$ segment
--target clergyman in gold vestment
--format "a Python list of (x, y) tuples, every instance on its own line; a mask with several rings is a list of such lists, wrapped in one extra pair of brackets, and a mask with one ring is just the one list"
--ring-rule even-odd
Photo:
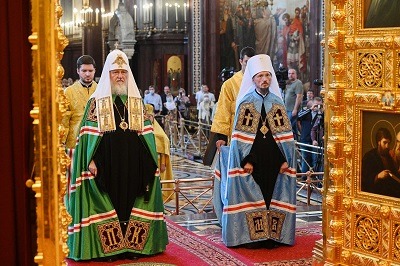
[(220, 93), (215, 113), (212, 123), (211, 130), (212, 134), (203, 161), (204, 165), (211, 165), (216, 151), (221, 145), (225, 145), (229, 142), (232, 130), (236, 106), (236, 100), (248, 60), (255, 55), (255, 50), (251, 47), (245, 47), (241, 50), (239, 62), (241, 66), (241, 70), (236, 73), (222, 84)]

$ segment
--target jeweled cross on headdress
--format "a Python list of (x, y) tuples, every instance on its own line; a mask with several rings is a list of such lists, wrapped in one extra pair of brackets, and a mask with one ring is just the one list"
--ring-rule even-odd
[(116, 64), (120, 67), (118, 68), (123, 68), (123, 64), (127, 65), (125, 64), (127, 64), (122, 56), (123, 55), (117, 55), (117, 57), (113, 63), (111, 64)]

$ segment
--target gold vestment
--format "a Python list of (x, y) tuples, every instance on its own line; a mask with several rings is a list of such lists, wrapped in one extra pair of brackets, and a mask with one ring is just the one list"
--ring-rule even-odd
[(232, 77), (225, 81), (221, 87), (221, 91), (219, 97), (215, 114), (212, 124), (211, 131), (217, 133), (225, 135), (230, 139), (232, 132), (233, 125), (236, 106), (236, 101), (240, 88), (243, 76), (243, 71), (239, 71), (232, 76)]
[[(156, 148), (158, 155), (158, 165), (160, 172), (160, 180), (173, 180), (173, 173), (171, 161), (170, 156), (170, 142), (168, 137), (161, 126), (160, 126), (158, 122), (154, 118), (153, 125), (154, 132), (156, 143)], [(172, 190), (170, 191), (163, 191), (163, 200), (165, 201), (170, 195), (175, 192)], [(174, 184), (172, 183), (162, 185), (163, 189), (167, 188), (172, 189), (174, 186)], [(165, 171), (161, 173), (161, 164), (165, 164)], [(175, 197), (169, 197), (168, 201), (174, 198)]]
[(76, 139), (78, 134), (79, 128), (85, 109), (87, 101), (96, 89), (97, 83), (93, 81), (91, 87), (87, 88), (83, 86), (78, 80), (74, 84), (66, 88), (64, 92), (68, 102), (67, 109), (62, 119), (61, 124), (65, 129), (65, 134), (61, 140), (66, 146), (66, 148), (74, 149), (76, 145)]

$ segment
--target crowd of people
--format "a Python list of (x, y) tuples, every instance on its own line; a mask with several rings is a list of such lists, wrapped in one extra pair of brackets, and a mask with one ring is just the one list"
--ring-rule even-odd
[[(126, 54), (116, 49), (108, 55), (98, 83), (94, 81), (96, 65), (92, 57), (84, 55), (77, 60), (78, 80), (64, 89), (68, 107), (62, 119), (63, 132), (62, 142), (72, 162), (67, 170), (68, 188), (65, 198), (65, 203), (72, 220), (68, 230), (69, 258), (76, 260), (111, 260), (156, 254), (165, 251), (168, 241), (162, 201), (172, 200), (173, 195), (161, 191), (160, 180), (172, 180), (173, 176), (170, 160), (169, 140), (164, 131), (161, 117), (169, 116), (173, 119), (189, 119), (189, 109), (192, 105), (192, 101), (184, 88), (179, 89), (177, 95), (173, 95), (169, 86), (165, 85), (160, 95), (152, 84), (142, 94), (136, 84)], [(323, 116), (322, 99), (313, 95), (311, 90), (305, 93), (294, 69), (289, 69), (286, 88), (280, 88), (270, 57), (264, 54), (257, 54), (252, 47), (245, 47), (240, 53), (239, 63), (242, 69), (223, 82), (218, 102), (206, 83), (193, 95), (199, 123), (210, 125), (215, 138), (210, 142), (220, 159), (216, 165), (213, 203), (222, 227), (223, 242), (228, 246), (244, 246), (250, 248), (274, 248), (280, 245), (294, 245), (297, 162), (295, 152), (295, 140), (318, 146), (323, 140)], [(304, 166), (302, 171), (306, 170), (317, 161), (313, 156), (304, 155), (308, 167)], [(243, 177), (232, 182), (226, 180), (238, 175)], [(237, 208), (246, 202), (253, 207)], [(269, 156), (264, 156), (267, 149)]]
[[(169, 116), (170, 119), (174, 120), (181, 119), (190, 120), (190, 108), (192, 106), (192, 101), (184, 88), (179, 88), (177, 95), (173, 95), (168, 85), (164, 86), (162, 94), (157, 93), (153, 85), (150, 85), (148, 89), (144, 91), (144, 103), (153, 105), (155, 109), (154, 111), (156, 116), (162, 117)], [(197, 117), (199, 122), (211, 125), (213, 115), (215, 108), (215, 97), (213, 93), (209, 91), (209, 87), (207, 85), (203, 84), (199, 90), (194, 95), (194, 100), (196, 103)]]

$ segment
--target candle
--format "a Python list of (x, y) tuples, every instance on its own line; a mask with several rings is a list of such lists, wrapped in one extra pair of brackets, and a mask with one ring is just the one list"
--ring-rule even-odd
[(137, 5), (134, 5), (134, 20), (136, 26), (137, 23)]
[(80, 15), (80, 22), (83, 20), (85, 20), (85, 11), (82, 9), (81, 8)]
[(149, 7), (147, 3), (145, 6), (146, 21), (147, 22), (149, 22), (149, 15), (148, 10), (149, 12)]
[(96, 24), (98, 24), (98, 19), (100, 10), (99, 10), (97, 7), (95, 11), (96, 15)]
[(150, 19), (149, 18), (150, 22), (150, 24), (153, 20), (152, 10), (153, 6), (153, 5), (151, 2), (149, 5), (149, 9), (150, 17), (149, 15)]
[(88, 22), (91, 24), (93, 21), (93, 10), (90, 6), (88, 10), (89, 14), (89, 18)]
[(102, 29), (106, 28), (105, 27), (104, 22), (104, 17), (105, 9), (103, 8), (102, 7), (100, 11), (101, 15), (101, 21)]
[(146, 17), (146, 21), (148, 24), (149, 20), (149, 12), (148, 14), (149, 10), (149, 6), (150, 5), (146, 4), (146, 10), (145, 8)]
[(176, 2), (175, 4), (175, 9), (176, 21), (177, 24), (178, 20), (178, 10), (177, 12), (178, 8), (178, 4)]
[(143, 23), (146, 23), (146, 5), (147, 4), (143, 5), (143, 10), (142, 8), (143, 14)]
[(74, 8), (73, 11), (73, 21), (76, 26), (77, 20), (77, 15), (78, 11), (77, 8)]
[(168, 10), (169, 4), (167, 3), (165, 4), (166, 8), (166, 22), (168, 22)]
[(184, 9), (183, 7), (184, 15), (184, 22), (188, 21), (187, 20), (186, 13), (186, 9), (188, 5), (189, 4), (184, 3)]

